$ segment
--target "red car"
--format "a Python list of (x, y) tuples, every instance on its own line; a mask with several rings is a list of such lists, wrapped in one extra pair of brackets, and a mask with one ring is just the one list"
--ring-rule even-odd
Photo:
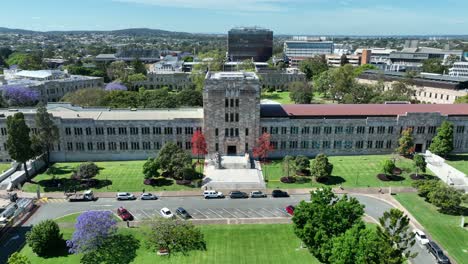
[(285, 209), (288, 214), (293, 215), (294, 215), (294, 211), (295, 207), (291, 205), (290, 205), (285, 208)]
[(130, 221), (134, 220), (134, 218), (132, 214), (126, 209), (122, 207), (120, 207), (117, 209), (117, 213), (120, 218), (124, 221)]

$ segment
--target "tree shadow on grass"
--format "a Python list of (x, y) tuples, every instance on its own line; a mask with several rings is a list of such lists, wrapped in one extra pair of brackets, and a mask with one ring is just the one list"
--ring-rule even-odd
[(60, 178), (58, 179), (52, 179), (42, 180), (36, 183), (31, 182), (37, 184), (42, 187), (45, 192), (66, 192), (83, 191), (92, 188), (100, 189), (113, 184), (111, 180), (102, 180), (92, 179), (85, 181), (81, 181), (73, 179), (67, 178)]
[(342, 177), (340, 176), (333, 176), (335, 175), (327, 177), (325, 179), (319, 182), (320, 183), (327, 185), (336, 185), (341, 184), (347, 181)]
[(70, 254), (66, 245), (66, 242), (63, 238), (62, 240), (57, 247), (55, 247), (45, 254), (46, 255), (41, 256), (41, 257), (46, 259), (62, 257), (66, 256)]
[(468, 163), (468, 155), (449, 155), (446, 159), (449, 161), (467, 161)]

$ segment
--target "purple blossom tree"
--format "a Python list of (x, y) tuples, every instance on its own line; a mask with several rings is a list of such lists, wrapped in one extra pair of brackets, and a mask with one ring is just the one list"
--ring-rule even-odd
[(75, 231), (73, 234), (72, 239), (67, 241), (67, 245), (70, 253), (86, 253), (95, 250), (104, 243), (107, 238), (115, 234), (117, 230), (116, 226), (117, 222), (114, 218), (111, 211), (87, 211), (78, 216), (75, 226)]
[(10, 106), (30, 106), (35, 105), (39, 101), (40, 97), (40, 93), (36, 90), (22, 86), (18, 85), (7, 85), (1, 87), (2, 94), (3, 96)]
[(106, 91), (116, 91), (114, 90), (122, 91), (126, 91), (129, 89), (126, 86), (121, 83), (117, 82), (112, 82), (108, 84), (107, 84), (105, 88)]

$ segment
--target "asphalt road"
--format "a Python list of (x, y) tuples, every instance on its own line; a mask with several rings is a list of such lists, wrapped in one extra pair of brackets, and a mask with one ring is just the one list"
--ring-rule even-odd
[[(90, 210), (112, 210), (114, 213), (118, 207), (122, 206), (129, 210), (134, 215), (136, 220), (142, 220), (153, 217), (158, 215), (161, 208), (166, 207), (174, 212), (176, 208), (181, 207), (185, 208), (195, 218), (201, 219), (220, 218), (257, 218), (261, 223), (261, 218), (284, 217), (291, 217), (284, 210), (285, 206), (294, 205), (305, 199), (309, 199), (309, 195), (294, 195), (288, 198), (275, 198), (269, 197), (265, 198), (247, 199), (216, 199), (206, 200), (201, 197), (164, 197), (154, 201), (143, 201), (139, 200), (131, 201), (119, 201), (109, 198), (102, 198), (94, 202), (81, 202), (71, 203), (61, 199), (54, 200), (42, 205), (38, 211), (31, 217), (24, 228), (27, 229), (28, 225), (32, 225), (46, 219), (52, 219), (79, 212)], [(352, 195), (365, 205), (365, 213), (372, 218), (377, 219), (381, 217), (385, 211), (389, 210), (393, 206), (383, 201), (368, 196)], [(416, 264), (421, 264), (436, 263), (433, 257), (424, 249), (417, 242), (413, 249), (419, 255), (411, 261)], [(2, 252), (6, 252), (7, 250), (20, 245), (23, 236), (20, 233), (20, 237), (6, 242), (8, 246), (2, 245)], [(3, 258), (4, 253), (0, 253), (0, 264)]]

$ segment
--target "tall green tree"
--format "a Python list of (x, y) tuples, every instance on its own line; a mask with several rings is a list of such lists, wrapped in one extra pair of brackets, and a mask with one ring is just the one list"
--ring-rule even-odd
[(311, 80), (323, 72), (327, 71), (328, 69), (328, 65), (326, 59), (324, 55), (318, 55), (311, 58), (301, 61), (299, 65), (299, 69), (306, 74), (307, 80)]
[(444, 65), (441, 59), (433, 58), (432, 59), (428, 59), (423, 62), (422, 68), (423, 72), (433, 73), (442, 74), (447, 71), (448, 71), (448, 67)]
[(383, 213), (385, 214), (379, 219), (380, 226), (377, 227), (377, 233), (381, 239), (390, 245), (390, 256), (387, 260), (389, 264), (400, 264), (405, 263), (407, 259), (414, 258), (418, 253), (411, 253), (411, 248), (415, 243), (414, 233), (410, 231), (410, 225), (409, 227), (410, 220), (402, 211), (393, 208)]
[(414, 141), (412, 133), (413, 133), (412, 129), (410, 128), (406, 128), (408, 129), (403, 130), (401, 136), (399, 140), (399, 146), (396, 150), (400, 155), (405, 156), (409, 156), (413, 153), (414, 149)]
[(282, 165), (283, 173), (288, 177), (292, 175), (295, 175), (296, 167), (295, 158), (292, 156), (288, 155), (283, 158)]
[(351, 93), (352, 90), (356, 83), (354, 70), (353, 65), (347, 64), (343, 66), (336, 69), (333, 69), (332, 74), (333, 85), (330, 89), (330, 94), (334, 100), (337, 100), (338, 102), (342, 102), (345, 95)]
[(313, 97), (312, 88), (308, 83), (304, 82), (293, 82), (288, 85), (288, 89), (290, 93), (290, 97), (292, 101), (293, 101), (297, 104), (310, 104), (312, 100)]
[(419, 172), (420, 171), (424, 173), (426, 172), (426, 168), (427, 164), (423, 156), (419, 154), (418, 154), (413, 157), (414, 166), (415, 166), (417, 171), (416, 174), (417, 176)]
[(152, 158), (148, 158), (148, 160), (144, 163), (143, 168), (143, 172), (145, 179), (150, 179), (154, 177), (159, 177), (160, 175), (159, 171), (160, 167), (159, 163), (154, 159)]
[(441, 212), (446, 213), (458, 213), (460, 208), (461, 199), (463, 194), (458, 190), (452, 187), (447, 186), (443, 184), (439, 184), (436, 188), (433, 189), (429, 192), (427, 197), (429, 202), (440, 208)]
[(65, 242), (59, 228), (58, 224), (52, 220), (45, 220), (33, 226), (31, 230), (26, 235), (26, 242), (31, 248), (33, 252), (42, 257), (46, 256), (50, 256), (59, 251), (65, 247)]
[(129, 234), (117, 234), (108, 237), (104, 237), (101, 245), (99, 245), (97, 249), (83, 254), (80, 263), (83, 264), (128, 264), (133, 262), (136, 256), (136, 252), (140, 245), (140, 241)]
[(318, 154), (312, 162), (310, 171), (312, 176), (316, 177), (316, 181), (321, 181), (325, 178), (331, 176), (333, 169), (333, 164), (330, 163), (327, 156), (325, 154), (321, 153), (322, 154)]
[(59, 141), (59, 130), (57, 126), (54, 122), (47, 110), (47, 109), (41, 102), (38, 106), (37, 111), (35, 116), (35, 120), (36, 126), (38, 130), (38, 134), (37, 136), (42, 150), (46, 152), (46, 161), (48, 165), (50, 162), (50, 152), (53, 147), (53, 145)]
[(311, 192), (311, 198), (310, 202), (301, 201), (294, 211), (294, 215), (292, 219), (294, 226), (294, 232), (303, 242), (308, 248), (310, 252), (322, 262), (327, 262), (332, 250), (328, 245), (333, 238), (342, 234), (357, 224), (362, 223), (362, 217), (364, 213), (364, 206), (359, 203), (356, 198), (351, 198), (345, 195), (340, 198), (332, 192), (331, 188), (325, 188)]
[(385, 264), (390, 257), (388, 254), (391, 248), (377, 234), (375, 228), (366, 228), (364, 223), (358, 223), (341, 235), (333, 238), (330, 244), (331, 248), (331, 253), (327, 263), (342, 264), (353, 264), (357, 263), (376, 264)]
[(159, 152), (156, 161), (160, 166), (161, 169), (166, 172), (166, 175), (177, 178), (182, 178), (183, 169), (191, 165), (191, 159), (190, 155), (179, 147), (173, 142), (167, 142)]
[(143, 62), (137, 58), (135, 58), (132, 62), (132, 67), (135, 74), (142, 74), (146, 76), (147, 72), (146, 68)]
[(454, 127), (452, 123), (445, 120), (437, 130), (437, 134), (433, 139), (429, 149), (431, 152), (437, 155), (444, 156), (444, 157), (448, 155), (453, 149), (453, 127)]
[(29, 171), (28, 173), (26, 162), (30, 159), (34, 157), (34, 154), (31, 147), (30, 129), (26, 124), (23, 113), (19, 112), (14, 114), (13, 116), (7, 116), (7, 130), (8, 134), (6, 143), (8, 152), (11, 158), (23, 164), (24, 166), (26, 177), (29, 178)]

